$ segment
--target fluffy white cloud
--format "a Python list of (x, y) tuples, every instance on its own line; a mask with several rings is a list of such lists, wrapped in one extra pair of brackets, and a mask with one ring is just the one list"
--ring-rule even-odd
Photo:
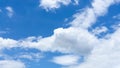
[(70, 0), (40, 0), (40, 5), (39, 6), (43, 8), (48, 11), (48, 10), (60, 8), (62, 6), (60, 5), (65, 5), (66, 6), (70, 4), (71, 3), (75, 3), (73, 4), (78, 5), (79, 4), (79, 0), (72, 0), (74, 1)]
[(9, 17), (12, 17), (14, 12), (12, 8), (13, 7), (7, 6), (6, 9), (8, 12), (7, 13)]
[(58, 56), (53, 58), (52, 62), (56, 63), (57, 64), (63, 65), (63, 66), (76, 65), (78, 63), (79, 57), (74, 55), (65, 55), (61, 56)]
[(19, 61), (7, 60), (0, 60), (0, 68), (25, 68), (25, 67), (24, 63), (23, 63)]
[[(54, 34), (52, 36), (43, 38), (39, 37), (30, 37), (26, 39), (18, 40), (8, 39), (0, 38), (0, 42), (3, 44), (0, 44), (1, 47), (0, 48), (19, 47), (30, 48), (34, 48), (38, 49), (42, 51), (53, 51), (51, 52), (58, 51), (64, 53), (72, 53), (84, 56), (86, 57), (84, 62), (83, 63), (79, 65), (74, 67), (73, 66), (70, 68), (116, 68), (120, 67), (118, 63), (120, 63), (119, 57), (120, 50), (119, 52), (120, 47), (119, 46), (120, 42), (119, 37), (120, 32), (119, 27), (116, 32), (112, 34), (106, 39), (105, 38), (99, 39), (93, 34), (88, 31), (89, 26), (90, 27), (96, 22), (97, 18), (98, 17), (104, 15), (107, 11), (109, 7), (119, 1), (115, 0), (94, 0), (92, 4), (92, 7), (87, 7), (83, 12), (79, 12), (76, 14), (74, 16), (75, 19), (71, 22), (72, 26), (68, 28), (59, 28), (54, 30)], [(52, 8), (58, 8), (60, 7), (60, 4), (58, 3), (61, 3), (65, 5), (68, 5), (67, 0), (55, 0), (49, 3), (48, 2), (50, 1), (46, 0), (42, 0), (41, 1), (42, 4), (42, 1), (43, 1), (43, 5), (41, 4), (41, 6), (42, 6), (46, 9), (51, 9), (50, 5), (51, 6), (52, 4)], [(67, 61), (62, 63), (62, 61), (66, 56), (61, 56), (63, 57), (57, 57), (53, 59), (56, 61), (53, 61), (59, 64), (66, 65), (74, 64), (72, 62), (77, 61), (76, 58), (73, 58), (69, 57), (70, 61), (68, 63)], [(103, 32), (107, 30), (108, 29), (103, 28), (98, 30), (101, 32)], [(44, 5), (48, 5), (47, 6), (46, 8)], [(56, 4), (57, 2), (58, 4)], [(57, 5), (57, 7), (55, 6)], [(60, 60), (61, 62), (59, 62)], [(46, 3), (47, 1), (47, 4)], [(68, 55), (67, 57), (68, 58)]]
[(113, 34), (112, 34), (109, 40), (107, 39), (103, 39), (101, 42), (101, 44), (97, 44), (99, 45), (95, 47), (92, 51), (92, 52), (83, 63), (77, 66), (73, 67), (74, 68), (119, 68), (120, 67), (119, 62), (120, 64), (120, 54), (119, 56), (120, 50), (120, 45), (119, 47), (120, 42), (119, 37), (118, 37), (120, 33), (120, 29), (119, 29)]
[(64, 28), (59, 28), (55, 30), (54, 31), (54, 35), (50, 36), (52, 37), (48, 37), (41, 39), (40, 39), (34, 42), (28, 41), (24, 41), (24, 40), (20, 42), (20, 45), (23, 47), (34, 48), (44, 51), (53, 51), (51, 52), (58, 51), (64, 53), (75, 53), (83, 55), (85, 55), (89, 54), (89, 53), (92, 49), (95, 44), (99, 42), (96, 37), (91, 34), (86, 30), (85, 29), (81, 29), (70, 27), (72, 28), (62, 29)]
[(102, 15), (106, 13), (107, 11), (107, 9), (105, 8), (107, 8), (111, 5), (115, 3), (115, 0), (94, 0), (92, 4), (94, 12), (96, 15)]
[[(96, 17), (102, 15), (107, 12), (108, 7), (114, 3), (114, 1), (112, 0), (108, 1), (108, 0), (103, 1), (95, 0), (93, 3), (93, 7), (87, 8), (81, 13), (81, 12), (74, 15), (75, 17), (75, 19), (70, 23), (72, 23), (72, 27), (67, 28), (63, 29), (65, 28), (59, 28), (54, 30), (54, 34), (52, 36), (44, 38), (38, 37), (39, 38), (34, 37), (30, 37), (26, 39), (15, 41), (17, 40), (7, 39), (0, 38), (0, 42), (2, 43), (1, 45), (1, 49), (3, 47), (21, 47), (34, 48), (38, 49), (42, 51), (58, 51), (64, 53), (76, 53), (82, 55), (86, 55), (90, 53), (94, 46), (96, 46), (97, 43), (98, 45), (101, 40), (100, 40), (93, 34), (89, 32), (88, 32), (87, 28), (91, 26), (95, 21), (98, 18)], [(95, 7), (97, 3), (98, 3), (100, 2), (102, 6), (107, 5), (106, 7)], [(99, 11), (96, 10), (100, 9), (99, 10)]]
[(0, 49), (5, 48), (9, 48), (16, 47), (18, 41), (11, 39), (7, 38), (9, 39), (5, 39), (1, 37), (0, 38)]
[(47, 10), (55, 9), (60, 7), (62, 5), (67, 5), (72, 2), (70, 1), (72, 0), (40, 0), (40, 6)]

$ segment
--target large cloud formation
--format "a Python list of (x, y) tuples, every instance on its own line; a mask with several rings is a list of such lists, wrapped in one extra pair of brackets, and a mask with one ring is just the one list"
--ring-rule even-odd
[[(120, 67), (119, 62), (120, 64), (120, 58), (119, 54), (120, 52), (120, 48), (119, 44), (120, 44), (119, 36), (120, 32), (120, 30), (119, 26), (113, 34), (109, 34), (107, 39), (105, 38), (99, 38), (92, 33), (88, 31), (88, 28), (92, 26), (97, 20), (97, 17), (105, 15), (108, 11), (108, 9), (110, 6), (120, 2), (120, 0), (93, 0), (92, 5), (91, 7), (86, 7), (81, 13), (81, 11), (72, 16), (74, 17), (74, 19), (71, 23), (70, 21), (71, 26), (68, 28), (58, 28), (54, 30), (54, 34), (52, 36), (43, 38), (39, 37), (29, 37), (25, 39), (17, 40), (9, 39), (5, 39), (1, 37), (0, 40), (0, 49), (7, 48), (19, 47), (28, 48), (35, 48), (41, 51), (49, 51), (53, 52), (57, 51), (62, 53), (66, 53), (73, 54), (80, 56), (84, 56), (85, 57), (84, 62), (76, 65), (68, 66), (66, 67), (73, 68), (116, 68)], [(64, 4), (67, 5), (69, 2), (66, 3), (66, 1), (71, 1), (69, 0), (59, 0), (54, 0), (52, 4), (52, 8), (58, 8), (60, 6), (59, 3), (57, 2), (60, 2)], [(58, 60), (53, 62), (57, 63), (61, 64), (61, 62), (56, 62), (60, 59), (58, 58), (56, 59)], [(47, 0), (42, 0), (40, 1), (44, 1), (48, 2)], [(51, 5), (51, 1), (50, 4), (47, 4), (48, 6)], [(105, 25), (104, 28), (106, 28)], [(47, 6), (46, 8), (48, 8)], [(64, 65), (63, 63), (62, 65)], [(56, 6), (57, 4), (57, 7)]]

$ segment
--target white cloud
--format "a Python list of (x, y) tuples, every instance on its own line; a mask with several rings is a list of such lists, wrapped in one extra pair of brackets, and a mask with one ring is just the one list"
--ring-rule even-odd
[(60, 7), (62, 5), (67, 5), (72, 2), (70, 1), (72, 0), (40, 0), (40, 6), (47, 10), (55, 9)]
[[(74, 28), (71, 28), (73, 27), (67, 29), (59, 28), (54, 31), (54, 35), (50, 36), (52, 37), (48, 37), (38, 40), (37, 42), (25, 41), (24, 40), (21, 42), (20, 43), (21, 46), (25, 47), (34, 48), (44, 51), (53, 51), (51, 52), (58, 51), (64, 53), (75, 53), (83, 55), (87, 55), (91, 50), (96, 43), (98, 42), (97, 38), (90, 34), (87, 30)], [(97, 42), (94, 42), (95, 41)]]
[(115, 33), (111, 35), (110, 39), (103, 39), (100, 44), (97, 44), (99, 45), (95, 47), (92, 51), (92, 52), (83, 63), (78, 66), (72, 67), (75, 68), (119, 68), (120, 67), (119, 62), (120, 64), (120, 54), (119, 56), (120, 50), (120, 45), (119, 47), (120, 41), (119, 37), (120, 31), (120, 29), (118, 29)]
[(81, 14), (81, 12), (74, 15), (73, 17), (75, 18), (71, 23), (73, 27), (82, 28), (86, 28), (90, 27), (93, 23), (95, 23), (97, 16), (95, 14), (93, 9), (91, 8), (85, 8)]
[(78, 5), (79, 4), (79, 0), (72, 0), (74, 1), (70, 0), (40, 0), (40, 5), (39, 6), (43, 8), (48, 11), (48, 10), (57, 9), (61, 7), (61, 5), (65, 5), (66, 6), (70, 4), (71, 3), (76, 4), (74, 5)]
[(107, 8), (111, 5), (115, 3), (115, 0), (94, 0), (92, 4), (94, 13), (97, 15), (103, 15), (107, 12)]
[(65, 55), (61, 56), (58, 56), (53, 58), (52, 61), (53, 62), (57, 64), (63, 65), (63, 66), (76, 65), (78, 63), (79, 57), (74, 55)]
[(91, 27), (91, 25), (95, 23), (97, 19), (97, 17), (105, 15), (107, 12), (109, 7), (117, 2), (115, 1), (117, 0), (104, 0), (106, 1), (102, 0), (93, 0), (92, 7), (88, 8), (90, 7), (85, 8), (82, 12), (75, 14), (74, 17), (75, 18), (71, 23), (73, 27), (77, 27), (80, 28), (78, 27), (86, 28)]
[[(91, 8), (86, 8), (83, 12), (82, 14), (81, 12), (76, 14), (75, 15), (75, 19), (70, 23), (72, 23), (72, 27), (70, 27), (65, 29), (63, 28), (59, 28), (54, 30), (54, 34), (52, 36), (44, 38), (38, 37), (39, 38), (34, 37), (16, 41), (17, 40), (7, 39), (0, 38), (1, 43), (2, 41), (1, 48), (4, 47), (21, 47), (19, 46), (23, 47), (34, 48), (38, 49), (42, 51), (53, 51), (51, 52), (58, 51), (64, 53), (79, 53), (81, 55), (86, 55), (90, 53), (94, 46), (100, 42), (100, 40), (95, 37), (97, 36), (95, 36), (89, 32), (88, 32), (87, 28), (91, 26), (92, 24), (93, 23), (94, 23), (97, 18), (97, 16), (103, 15), (107, 10), (111, 3), (112, 4), (113, 4), (111, 0), (110, 1), (106, 0), (105, 2), (105, 4), (103, 0), (102, 2), (98, 0), (97, 1), (95, 0), (93, 3), (93, 7)], [(97, 3), (100, 3), (98, 2), (102, 3), (104, 3), (99, 5), (108, 5), (105, 7), (100, 7), (102, 6), (96, 7), (95, 7)], [(97, 11), (98, 8), (101, 11)], [(96, 11), (93, 11), (94, 10)]]
[(20, 58), (27, 59), (31, 61), (40, 61), (40, 59), (44, 57), (43, 56), (41, 53), (25, 53), (21, 54), (18, 56), (15, 57), (19, 59)]
[(5, 48), (10, 48), (18, 46), (17, 45), (17, 43), (18, 41), (11, 39), (7, 38), (9, 39), (5, 39), (1, 37), (0, 38), (0, 49)]
[(12, 17), (14, 12), (12, 7), (8, 6), (7, 5), (6, 9), (8, 12), (7, 13), (10, 18)]
[[(90, 52), (95, 45), (101, 41), (95, 37), (97, 36), (95, 36), (89, 32), (88, 32), (87, 28), (91, 26), (96, 21), (97, 17), (102, 15), (105, 14), (109, 6), (113, 4), (115, 2), (112, 0), (109, 1), (107, 0), (104, 1), (96, 0), (93, 3), (93, 7), (87, 8), (82, 12), (84, 13), (79, 13), (75, 14), (75, 19), (70, 23), (72, 23), (72, 27), (66, 28), (68, 29), (59, 28), (55, 30), (54, 31), (54, 35), (50, 36), (52, 37), (47, 37), (40, 40), (37, 41), (39, 42), (32, 42), (32, 43), (28, 41), (29, 42), (24, 42), (24, 40), (22, 44), (23, 46), (28, 45), (28, 47), (34, 47), (44, 51), (59, 51), (65, 53), (72, 53), (70, 52), (78, 53), (82, 55), (86, 55), (86, 54), (90, 53)], [(101, 4), (100, 5), (96, 7), (96, 3), (97, 5), (100, 1)]]
[(24, 63), (20, 62), (21, 61), (8, 60), (0, 60), (0, 68), (25, 68), (25, 67)]
[[(32, 37), (25, 39), (19, 40), (17, 41), (12, 39), (8, 39), (0, 38), (0, 42), (3, 44), (0, 44), (1, 47), (0, 48), (14, 47), (18, 47), (30, 48), (34, 48), (38, 49), (42, 51), (53, 51), (51, 52), (58, 51), (64, 53), (72, 53), (85, 56), (86, 57), (87, 57), (83, 63), (77, 66), (71, 68), (116, 68), (120, 67), (119, 65), (120, 61), (119, 55), (120, 51), (119, 52), (120, 48), (119, 46), (120, 42), (119, 37), (120, 31), (119, 29), (114, 33), (110, 35), (111, 36), (107, 39), (99, 39), (93, 34), (89, 32), (87, 28), (91, 27), (93, 23), (94, 25), (95, 21), (96, 23), (97, 17), (104, 15), (107, 12), (108, 8), (116, 2), (116, 0), (94, 0), (92, 4), (92, 7), (88, 7), (82, 12), (83, 13), (79, 12), (76, 14), (74, 16), (75, 19), (71, 22), (72, 26), (68, 28), (59, 28), (54, 30), (54, 34), (52, 36), (43, 38), (39, 37)], [(56, 63), (63, 65), (66, 65), (75, 64), (71, 62), (77, 61), (76, 58), (69, 58), (71, 60), (68, 62), (62, 62), (64, 58), (67, 58), (64, 56), (63, 58), (63, 55), (61, 60), (61, 57), (57, 57), (54, 59)], [(55, 0), (55, 3), (53, 2), (50, 4), (46, 5), (49, 6), (51, 6), (52, 3), (52, 8), (56, 8), (56, 5), (58, 6), (57, 7), (61, 5), (55, 4), (57, 1)], [(105, 29), (106, 30), (100, 30), (101, 33), (101, 31), (103, 32), (107, 30)], [(64, 3), (58, 0), (59, 2), (64, 4)], [(50, 1), (44, 0), (45, 1), (49, 2)], [(48, 7), (47, 7), (44, 9), (48, 9)], [(44, 3), (43, 2), (43, 7), (44, 7)], [(67, 5), (66, 3), (65, 5)], [(68, 56), (66, 57), (68, 58)], [(59, 62), (60, 60), (61, 62)]]

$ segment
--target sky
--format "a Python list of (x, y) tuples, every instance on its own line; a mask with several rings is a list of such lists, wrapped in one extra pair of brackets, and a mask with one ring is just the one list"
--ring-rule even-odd
[(120, 68), (120, 35), (120, 0), (0, 0), (0, 68)]

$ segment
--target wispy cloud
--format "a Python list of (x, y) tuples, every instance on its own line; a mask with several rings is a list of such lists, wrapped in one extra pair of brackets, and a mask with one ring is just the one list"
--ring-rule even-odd
[(113, 16), (114, 19), (116, 19), (120, 20), (120, 14)]
[(12, 17), (14, 12), (12, 7), (8, 6), (6, 8), (8, 16), (11, 18)]
[(0, 14), (2, 12), (1, 8), (0, 10)]
[(9, 60), (0, 60), (0, 67), (3, 68), (25, 68), (25, 67), (24, 63), (23, 63), (19, 61)]

